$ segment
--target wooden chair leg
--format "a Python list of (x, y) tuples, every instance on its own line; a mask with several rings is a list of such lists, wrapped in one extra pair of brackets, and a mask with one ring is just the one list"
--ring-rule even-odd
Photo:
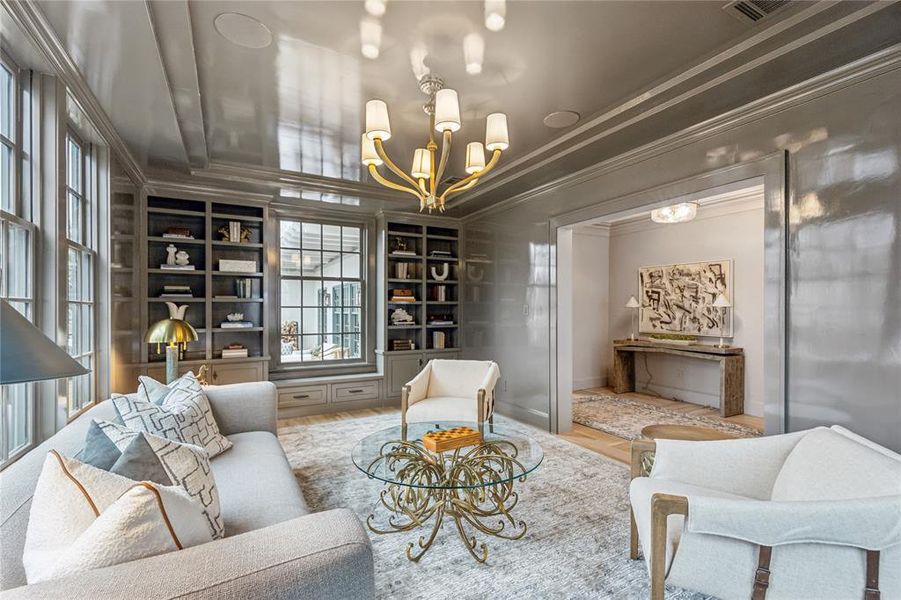
[(675, 514), (688, 515), (688, 501), (686, 497), (659, 493), (653, 495), (651, 499), (651, 519), (650, 552), (650, 600), (664, 600), (666, 565), (667, 524), (668, 516)]
[(636, 524), (633, 511), (630, 506), (630, 559), (635, 560), (640, 558), (639, 551), (639, 542)]

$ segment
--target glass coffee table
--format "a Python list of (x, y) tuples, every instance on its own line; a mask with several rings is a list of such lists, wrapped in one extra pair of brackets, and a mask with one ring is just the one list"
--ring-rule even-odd
[(464, 426), (478, 431), (478, 423), (442, 422), (437, 423), (409, 423), (404, 433), (401, 426), (387, 428), (369, 435), (356, 444), (352, 452), (353, 463), (370, 477), (384, 482), (379, 499), (366, 521), (370, 530), (378, 534), (401, 533), (427, 527), (428, 534), (407, 545), (406, 557), (417, 562), (431, 547), (445, 519), (452, 519), (460, 538), (471, 555), (479, 562), (486, 562), (489, 548), (475, 538), (478, 533), (510, 540), (521, 539), (526, 533), (526, 523), (511, 515), (519, 500), (515, 487), (540, 465), (543, 459), (543, 452), (539, 444), (527, 435), (502, 427), (485, 424), (481, 443), (438, 453), (425, 449), (422, 438), (427, 432)]

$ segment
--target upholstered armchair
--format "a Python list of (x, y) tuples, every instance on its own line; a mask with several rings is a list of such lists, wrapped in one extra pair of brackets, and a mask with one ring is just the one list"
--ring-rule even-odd
[[(633, 527), (650, 572), (652, 600), (664, 599), (664, 582), (721, 598), (767, 600), (815, 598), (819, 600), (858, 598), (887, 600), (901, 597), (901, 456), (843, 428), (836, 426), (762, 438), (698, 442), (666, 440), (633, 442), (633, 479), (630, 486)], [(654, 462), (648, 477), (642, 472), (650, 460)], [(638, 557), (638, 544), (633, 540), (632, 558)]]
[(500, 372), (496, 363), (489, 361), (432, 359), (416, 377), (405, 385), (402, 392), (401, 420), (403, 425), (412, 422), (466, 421), (479, 423), (480, 429), (486, 419), (493, 424), (494, 391)]

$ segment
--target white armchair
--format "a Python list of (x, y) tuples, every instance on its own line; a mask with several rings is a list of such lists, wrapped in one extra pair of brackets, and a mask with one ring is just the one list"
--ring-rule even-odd
[(432, 359), (416, 377), (405, 385), (402, 392), (401, 420), (403, 426), (409, 422), (448, 421), (478, 422), (480, 426), (487, 420), (493, 423), (494, 391), (500, 372), (496, 363), (489, 361)]
[[(633, 442), (633, 477), (643, 455), (656, 453), (650, 476), (634, 478), (629, 488), (634, 527), (650, 572), (652, 600), (664, 599), (664, 582), (728, 600), (734, 598), (761, 600), (816, 598), (820, 600), (858, 598), (887, 600), (901, 597), (901, 456), (837, 426), (762, 438), (703, 442), (666, 440)], [(633, 544), (632, 557), (637, 558), (637, 549)]]

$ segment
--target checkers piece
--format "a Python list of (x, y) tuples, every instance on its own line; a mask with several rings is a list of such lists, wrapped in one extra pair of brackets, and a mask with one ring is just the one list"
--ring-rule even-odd
[(456, 449), (468, 446), (473, 446), (481, 443), (482, 437), (479, 432), (468, 427), (456, 427), (445, 430), (435, 430), (427, 432), (422, 439), (423, 444), (426, 449), (432, 452), (438, 453)]

